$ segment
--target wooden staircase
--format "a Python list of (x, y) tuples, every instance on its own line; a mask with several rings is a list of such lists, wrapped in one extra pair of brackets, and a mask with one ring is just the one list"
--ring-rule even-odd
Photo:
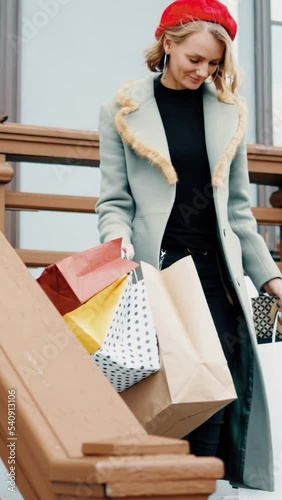
[(223, 477), (223, 463), (216, 458), (199, 458), (188, 454), (188, 442), (148, 435), (69, 329), (60, 315), (2, 234), (0, 232), (0, 329), (1, 335), (0, 366), (0, 454), (7, 467), (7, 489), (12, 487), (15, 481), (25, 500), (83, 499), (87, 498), (168, 499), (206, 500), (209, 494), (216, 490), (216, 479)]

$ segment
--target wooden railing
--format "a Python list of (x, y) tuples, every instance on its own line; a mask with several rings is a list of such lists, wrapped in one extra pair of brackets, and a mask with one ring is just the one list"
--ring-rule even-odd
[(248, 163), (250, 182), (258, 185), (273, 186), (277, 188), (270, 197), (270, 201), (271, 207), (256, 207), (252, 209), (258, 223), (258, 224), (270, 226), (279, 226), (280, 230), (280, 241), (277, 249), (279, 256), (279, 260), (277, 263), (282, 272), (282, 148), (278, 147), (262, 145), (248, 145)]
[[(13, 171), (8, 162), (23, 162), (70, 165), (79, 167), (84, 166), (99, 167), (99, 141), (97, 132), (60, 129), (55, 128), (28, 126), (17, 124), (6, 124), (0, 126), (0, 230), (5, 231), (5, 210), (38, 210), (85, 213), (94, 213), (97, 198), (93, 197), (57, 195), (40, 194), (11, 191), (5, 190), (5, 184), (9, 183), (13, 176)], [(25, 264), (31, 267), (45, 266), (62, 258), (68, 254), (67, 252), (41, 251), (36, 251), (28, 249), (15, 249)]]
[[(99, 167), (99, 138), (96, 132), (32, 126), (11, 123), (0, 125), (0, 229), (3, 233), (5, 229), (5, 211), (10, 210), (41, 210), (86, 213), (95, 213), (96, 197), (39, 194), (35, 193), (27, 193), (7, 190), (6, 185), (10, 183), (13, 176), (13, 170), (9, 162), (38, 162), (52, 165), (57, 164), (77, 166), (90, 166), (95, 168)], [(276, 148), (272, 146), (254, 145), (248, 145), (248, 159), (250, 179), (251, 183), (276, 186), (278, 190), (271, 198), (272, 207), (258, 207), (252, 209), (258, 224), (282, 226), (282, 148)], [(17, 252), (26, 265), (32, 267), (43, 266), (56, 261), (69, 254), (65, 252), (43, 251), (17, 248)], [(282, 240), (280, 246), (280, 261), (278, 265), (282, 270)]]

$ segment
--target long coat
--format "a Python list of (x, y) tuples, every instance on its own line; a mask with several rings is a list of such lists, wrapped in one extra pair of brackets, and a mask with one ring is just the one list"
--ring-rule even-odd
[[(244, 277), (244, 272), (249, 276), (258, 290), (271, 278), (280, 277), (280, 272), (271, 257), (265, 243), (256, 230), (256, 222), (251, 212), (248, 191), (249, 182), (248, 177), (246, 147), (244, 140), (246, 112), (244, 104), (227, 104), (218, 101), (214, 86), (204, 84), (203, 100), (206, 144), (212, 180), (214, 201), (216, 210), (218, 238), (229, 277), (239, 300), (241, 311), (238, 320), (238, 338), (232, 340), (232, 347), (239, 363), (233, 377), (239, 399), (227, 407), (227, 420), (221, 457), (225, 460), (226, 476), (233, 484), (268, 490), (273, 490), (272, 451), (267, 405), (261, 372), (256, 352), (255, 332)], [(135, 250), (134, 260), (143, 260), (159, 268), (160, 247), (167, 222), (175, 199), (177, 175), (171, 161), (165, 133), (154, 95), (154, 76), (150, 74), (147, 78), (124, 85), (118, 91), (115, 100), (102, 105), (100, 116), (100, 147), (101, 193), (97, 206), (99, 231), (102, 242), (123, 236), (123, 243), (132, 243)]]

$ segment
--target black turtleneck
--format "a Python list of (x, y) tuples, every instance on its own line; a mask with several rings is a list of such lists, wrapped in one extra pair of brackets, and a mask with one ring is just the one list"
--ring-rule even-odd
[(188, 248), (198, 250), (214, 249), (216, 245), (216, 219), (211, 184), (211, 178), (205, 140), (203, 105), (202, 87), (196, 90), (185, 89), (177, 90), (166, 88), (158, 78), (155, 82), (155, 97), (163, 123), (168, 143), (172, 163), (177, 173), (179, 180), (176, 187), (176, 197), (165, 232), (162, 245), (163, 248)]

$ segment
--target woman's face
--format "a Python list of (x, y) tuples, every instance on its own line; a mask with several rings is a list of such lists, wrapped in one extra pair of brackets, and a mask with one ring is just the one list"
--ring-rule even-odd
[(224, 52), (225, 46), (224, 42), (218, 40), (209, 32), (205, 30), (193, 33), (187, 37), (184, 41), (178, 44), (166, 38), (164, 42), (164, 48), (169, 57), (169, 62), (165, 78), (162, 78), (162, 83), (167, 87), (178, 90), (185, 89), (195, 90), (210, 76), (217, 71), (218, 64), (222, 60)]

